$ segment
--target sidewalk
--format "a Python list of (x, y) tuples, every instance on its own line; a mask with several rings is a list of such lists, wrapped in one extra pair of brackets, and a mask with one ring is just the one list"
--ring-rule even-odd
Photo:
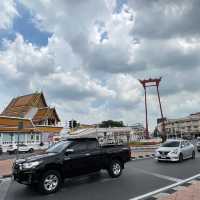
[(0, 177), (6, 177), (11, 175), (12, 173), (12, 168), (13, 160), (1, 160), (0, 163)]
[(200, 200), (200, 179), (199, 181), (195, 180), (191, 182), (193, 183), (187, 187), (185, 187), (181, 186), (177, 187), (177, 191), (175, 193), (171, 194), (166, 197), (162, 198), (157, 198), (160, 200)]

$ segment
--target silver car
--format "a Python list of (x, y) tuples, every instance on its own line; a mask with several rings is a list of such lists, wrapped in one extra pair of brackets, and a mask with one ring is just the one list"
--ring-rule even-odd
[(167, 140), (165, 143), (161, 144), (161, 146), (156, 150), (155, 155), (156, 160), (161, 161), (180, 161), (180, 162), (184, 160), (185, 159), (190, 158), (195, 159), (195, 150), (194, 145), (189, 142), (190, 141), (184, 140)]

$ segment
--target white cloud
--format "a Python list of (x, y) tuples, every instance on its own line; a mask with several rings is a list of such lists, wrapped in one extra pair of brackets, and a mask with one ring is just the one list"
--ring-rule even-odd
[[(128, 5), (123, 5), (119, 12), (115, 12), (117, 4), (116, 0), (88, 0), (84, 1), (46, 0), (31, 1), (21, 0), (20, 2), (26, 7), (31, 14), (35, 26), (39, 29), (53, 33), (45, 47), (39, 47), (25, 40), (22, 35), (18, 34), (14, 41), (5, 40), (0, 51), (0, 65), (1, 87), (14, 86), (18, 87), (10, 87), (10, 96), (17, 95), (35, 90), (44, 90), (51, 104), (56, 106), (64, 119), (76, 118), (84, 122), (98, 122), (102, 120), (111, 118), (132, 123), (144, 120), (144, 91), (137, 79), (163, 76), (161, 84), (161, 99), (163, 103), (164, 115), (172, 117), (199, 110), (199, 82), (200, 65), (199, 52), (200, 48), (199, 23), (199, 3), (195, 0), (188, 7), (188, 1), (151, 1), (147, 0), (135, 1), (128, 1)], [(149, 89), (149, 112), (152, 128), (156, 122), (156, 118), (160, 116), (156, 93)], [(0, 27), (4, 29), (12, 26), (12, 19), (18, 12), (13, 10), (11, 20)], [(7, 1), (11, 2), (9, 10), (13, 9), (14, 1)]]
[(12, 27), (14, 17), (18, 15), (18, 13), (16, 9), (16, 7), (15, 0), (4, 0), (0, 1), (0, 11), (1, 9), (0, 16), (0, 31), (1, 29), (5, 30), (8, 29)]

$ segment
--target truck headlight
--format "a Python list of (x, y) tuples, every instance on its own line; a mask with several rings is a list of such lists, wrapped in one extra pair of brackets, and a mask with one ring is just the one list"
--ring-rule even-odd
[(28, 169), (37, 167), (41, 162), (42, 161), (36, 161), (32, 162), (23, 163), (23, 165), (22, 165), (24, 169)]

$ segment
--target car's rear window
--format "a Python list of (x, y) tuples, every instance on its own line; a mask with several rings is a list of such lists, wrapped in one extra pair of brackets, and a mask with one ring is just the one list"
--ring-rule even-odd
[(180, 143), (180, 141), (169, 141), (164, 143), (160, 146), (165, 147), (179, 147)]

